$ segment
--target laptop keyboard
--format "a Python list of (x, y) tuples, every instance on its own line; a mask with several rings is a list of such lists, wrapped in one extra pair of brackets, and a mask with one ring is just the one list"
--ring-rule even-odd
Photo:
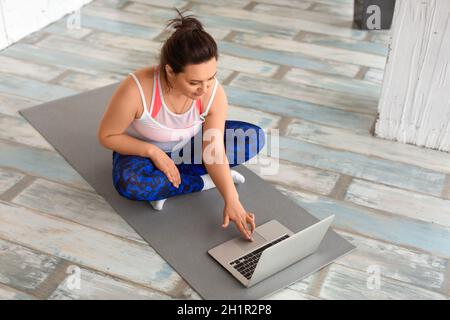
[(229, 264), (233, 267), (246, 278), (249, 280), (251, 277), (254, 271), (262, 253), (264, 250), (281, 241), (289, 237), (289, 235), (285, 235), (271, 242), (256, 250), (251, 252), (248, 254), (233, 261)]

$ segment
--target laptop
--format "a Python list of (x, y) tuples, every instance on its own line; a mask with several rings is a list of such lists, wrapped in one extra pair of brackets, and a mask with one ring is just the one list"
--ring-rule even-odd
[(332, 222), (335, 216), (332, 215), (296, 233), (293, 232), (276, 220), (272, 220), (255, 228), (253, 235), (254, 241), (250, 242), (242, 237), (238, 237), (223, 243), (209, 250), (208, 253), (240, 282), (246, 287), (250, 287), (312, 254), (317, 250)]

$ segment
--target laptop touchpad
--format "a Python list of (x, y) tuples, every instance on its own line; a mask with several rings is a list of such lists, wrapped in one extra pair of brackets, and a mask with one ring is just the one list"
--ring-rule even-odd
[(243, 250), (247, 251), (251, 251), (252, 249), (257, 247), (266, 242), (268, 241), (256, 232), (253, 232), (253, 236), (254, 240), (253, 242), (246, 239), (242, 237), (237, 238), (235, 244), (236, 244)]

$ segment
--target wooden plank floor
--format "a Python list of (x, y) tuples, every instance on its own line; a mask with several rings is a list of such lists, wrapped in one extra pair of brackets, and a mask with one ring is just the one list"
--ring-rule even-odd
[[(277, 175), (263, 175), (259, 167), (253, 164), (246, 165), (315, 216), (322, 218), (332, 213), (336, 214), (334, 229), (358, 247), (355, 251), (309, 277), (274, 294), (268, 299), (450, 299), (450, 154), (375, 138), (372, 134), (389, 41), (389, 31), (362, 31), (351, 28), (353, 0), (236, 0), (228, 1), (184, 0), (96, 0), (81, 9), (81, 29), (68, 29), (64, 18), (25, 38), (0, 52), (0, 299), (200, 299), (199, 295), (144, 241), (111, 208), (16, 111), (22, 108), (117, 82), (135, 68), (155, 63), (159, 47), (166, 34), (163, 29), (166, 21), (174, 16), (173, 6), (192, 9), (219, 43), (220, 54), (218, 78), (225, 87), (230, 104), (229, 118), (253, 122), (267, 130), (278, 129), (280, 134), (279, 171)], [(69, 286), (72, 267), (82, 276), (79, 290)], [(262, 151), (262, 160), (276, 161)], [(374, 269), (380, 275), (379, 282), (374, 281)]]

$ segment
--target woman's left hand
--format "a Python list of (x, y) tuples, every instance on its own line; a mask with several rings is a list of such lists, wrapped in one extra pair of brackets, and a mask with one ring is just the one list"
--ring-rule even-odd
[[(255, 221), (255, 215), (252, 213), (245, 210), (239, 200), (236, 200), (230, 203), (225, 203), (223, 214), (224, 220), (222, 227), (227, 228), (230, 220), (234, 222), (237, 228), (248, 240), (253, 241), (252, 235), (254, 230), (256, 226)], [(248, 224), (252, 227), (249, 230)]]

